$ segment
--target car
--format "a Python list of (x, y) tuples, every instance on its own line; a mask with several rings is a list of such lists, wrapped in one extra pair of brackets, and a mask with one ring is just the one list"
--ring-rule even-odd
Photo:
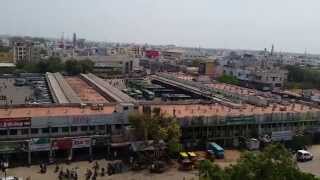
[(311, 161), (313, 159), (313, 155), (309, 152), (305, 150), (298, 150), (297, 153), (296, 158), (298, 159), (296, 160), (302, 162), (307, 161)]

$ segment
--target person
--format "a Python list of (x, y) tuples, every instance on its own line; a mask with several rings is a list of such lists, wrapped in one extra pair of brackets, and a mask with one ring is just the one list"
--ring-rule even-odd
[(92, 171), (89, 169), (87, 169), (86, 178), (86, 179), (90, 179), (91, 175), (92, 175)]
[(117, 151), (114, 151), (114, 159), (117, 159)]
[(64, 173), (62, 169), (61, 169), (59, 173), (59, 177), (58, 175), (59, 179), (60, 180), (62, 180), (64, 175)]
[(105, 169), (103, 168), (101, 168), (101, 176), (105, 176)]
[(59, 170), (59, 165), (57, 164), (56, 163), (55, 172), (58, 172)]
[(100, 169), (99, 168), (99, 165), (97, 161), (96, 161), (93, 168), (96, 170)]

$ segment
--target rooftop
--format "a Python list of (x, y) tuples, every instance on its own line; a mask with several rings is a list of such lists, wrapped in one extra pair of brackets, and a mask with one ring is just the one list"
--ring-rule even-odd
[(210, 105), (194, 105), (196, 104), (188, 105), (152, 105), (152, 108), (160, 108), (161, 112), (172, 116), (175, 110), (175, 115), (180, 118), (185, 117), (200, 116), (204, 116), (206, 117), (218, 115), (219, 116), (237, 116), (244, 115), (246, 116), (262, 114), (277, 113), (300, 112), (320, 112), (320, 108), (312, 108), (308, 106), (300, 104), (291, 104), (287, 106), (277, 105), (271, 105), (267, 107), (259, 107), (251, 105), (246, 104), (244, 108), (240, 109), (230, 108), (226, 106), (217, 103)]
[(107, 103), (108, 101), (93, 88), (80, 78), (78, 77), (65, 77), (66, 80), (71, 87), (73, 89), (83, 102), (88, 103)]
[(115, 108), (114, 106), (106, 106), (101, 110), (93, 110), (89, 107), (82, 108), (78, 107), (26, 107), (18, 108), (0, 109), (0, 118), (10, 118), (29, 117), (49, 117), (62, 116), (66, 116), (95, 115), (110, 114), (114, 112)]

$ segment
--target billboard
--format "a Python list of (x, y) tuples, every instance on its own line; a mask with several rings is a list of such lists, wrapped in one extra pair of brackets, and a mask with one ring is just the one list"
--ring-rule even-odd
[(57, 150), (64, 150), (71, 149), (72, 147), (72, 139), (68, 138), (63, 138), (59, 139), (54, 139), (52, 142), (52, 149)]
[(274, 133), (273, 131), (271, 137), (272, 141), (285, 141), (292, 140), (293, 134), (293, 132), (291, 131), (275, 131)]
[(74, 138), (76, 139), (72, 139), (72, 148), (81, 148), (90, 147), (91, 145), (91, 138)]
[(50, 142), (49, 138), (32, 138), (31, 141), (30, 145), (30, 149), (32, 152), (43, 151), (49, 151), (50, 149), (50, 145), (49, 141)]
[(31, 118), (29, 117), (22, 117), (20, 118), (0, 118), (0, 128), (4, 128), (21, 127), (29, 127), (31, 124)]

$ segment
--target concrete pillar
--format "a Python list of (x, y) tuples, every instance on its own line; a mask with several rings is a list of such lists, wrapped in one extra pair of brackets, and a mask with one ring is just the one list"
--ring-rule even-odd
[(70, 149), (69, 160), (72, 160), (73, 158), (73, 148), (71, 147)]
[(31, 141), (28, 141), (28, 165), (32, 164), (31, 163)]
[(92, 140), (91, 143), (89, 147), (89, 156), (92, 157)]

